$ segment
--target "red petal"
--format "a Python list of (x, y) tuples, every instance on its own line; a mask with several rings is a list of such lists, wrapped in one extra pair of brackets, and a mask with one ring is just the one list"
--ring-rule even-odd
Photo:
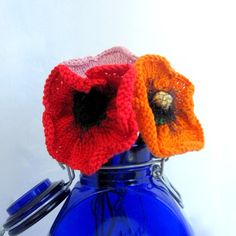
[[(134, 68), (130, 65), (109, 65), (96, 67), (89, 70), (86, 74), (89, 78), (83, 78), (76, 74), (64, 65), (59, 65), (56, 72), (49, 76), (48, 83), (45, 87), (45, 93), (44, 103), (46, 109), (44, 123), (47, 147), (51, 155), (57, 160), (66, 164), (75, 169), (79, 169), (86, 174), (92, 174), (102, 166), (110, 158), (114, 155), (129, 149), (136, 139), (138, 130), (132, 107), (132, 98), (134, 77)], [(110, 86), (116, 90), (115, 98), (112, 99), (107, 109), (107, 118), (101, 122), (99, 126), (94, 126), (85, 131), (75, 126), (72, 111), (73, 102), (72, 99), (74, 91), (88, 92), (93, 87), (98, 86), (107, 90), (105, 84)], [(54, 92), (56, 87), (55, 78), (65, 83), (67, 87), (63, 88), (66, 92), (58, 96), (54, 97)]]

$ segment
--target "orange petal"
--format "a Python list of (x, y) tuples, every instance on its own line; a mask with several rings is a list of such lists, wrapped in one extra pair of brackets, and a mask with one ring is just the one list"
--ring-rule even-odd
[[(152, 154), (158, 157), (168, 157), (173, 155), (201, 149), (204, 144), (204, 137), (202, 128), (193, 111), (193, 99), (194, 87), (190, 81), (182, 75), (177, 72), (173, 69), (165, 58), (157, 55), (145, 55), (137, 60), (135, 65), (136, 73), (136, 79), (134, 92), (133, 105), (140, 132), (144, 141)], [(173, 104), (174, 112), (176, 120), (165, 124), (155, 124), (155, 117), (148, 101), (148, 93), (151, 91), (164, 91), (170, 93), (174, 97)]]

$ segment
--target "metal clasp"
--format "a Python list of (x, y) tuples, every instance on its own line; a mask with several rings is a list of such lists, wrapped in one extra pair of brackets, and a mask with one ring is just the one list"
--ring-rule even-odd
[[(65, 183), (63, 187), (64, 187), (64, 190), (68, 190), (68, 189), (72, 183), (75, 177), (75, 173), (74, 170), (71, 169), (71, 168), (64, 164), (58, 162), (58, 163), (63, 170), (67, 169), (65, 170), (67, 170), (68, 178), (69, 178), (68, 182)], [(3, 226), (1, 227), (0, 225), (0, 236), (3, 236), (5, 234), (6, 230)]]
[(166, 187), (168, 191), (171, 195), (177, 202), (181, 208), (184, 208), (184, 206), (181, 195), (180, 194), (177, 190), (171, 183), (167, 177), (163, 174), (164, 172), (164, 167), (165, 161), (169, 160), (167, 159), (162, 159), (152, 165), (152, 171), (153, 177), (161, 181), (162, 184)]
[(73, 169), (72, 169), (66, 165), (62, 163), (58, 162), (58, 163), (63, 170), (65, 170), (66, 168), (69, 180), (66, 184), (65, 182), (66, 189), (68, 189), (72, 183), (75, 177), (75, 173)]

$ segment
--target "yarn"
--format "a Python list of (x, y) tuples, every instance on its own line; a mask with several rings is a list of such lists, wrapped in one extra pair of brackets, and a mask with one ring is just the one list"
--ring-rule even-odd
[(113, 47), (94, 57), (89, 57), (65, 61), (56, 66), (51, 72), (46, 81), (44, 89), (43, 103), (45, 108), (43, 115), (43, 122), (46, 146), (49, 153), (54, 159), (82, 172), (87, 175), (93, 174), (114, 155), (129, 149), (134, 143), (137, 138), (138, 128), (140, 133), (137, 143), (145, 143), (154, 156), (164, 158), (190, 151), (199, 150), (204, 147), (204, 134), (200, 123), (194, 113), (194, 105), (193, 100), (194, 86), (188, 79), (174, 70), (165, 58), (157, 55), (146, 55), (138, 58), (123, 47)]
[[(44, 89), (43, 103), (45, 108), (43, 115), (43, 122), (46, 146), (49, 153), (54, 159), (82, 172), (87, 175), (91, 175), (95, 172), (114, 155), (129, 149), (137, 138), (137, 125), (132, 107), (132, 100), (135, 75), (134, 67), (132, 64), (136, 58), (123, 49), (115, 48), (107, 51), (92, 59), (79, 59), (66, 62), (60, 64), (54, 68), (46, 81)], [(125, 64), (112, 64), (112, 50), (116, 54), (114, 62)], [(104, 62), (110, 61), (111, 64), (101, 65), (100, 58)], [(121, 59), (117, 60), (118, 53)], [(109, 59), (106, 60), (106, 54)]]
[(137, 59), (135, 64), (136, 74), (136, 80), (134, 87), (133, 107), (136, 114), (136, 118), (140, 132), (144, 141), (151, 152), (154, 156), (163, 158), (172, 156), (177, 154), (181, 154), (189, 151), (200, 150), (204, 145), (204, 137), (202, 128), (197, 118), (194, 113), (193, 95), (194, 87), (190, 81), (182, 75), (177, 72), (173, 69), (165, 58), (157, 55), (146, 55)]
[(125, 48), (123, 47), (113, 47), (109, 49), (108, 49), (94, 57), (90, 56), (84, 58), (72, 59), (62, 62), (62, 64), (68, 66), (71, 70), (72, 71), (81, 76), (85, 76), (86, 71), (91, 68), (97, 66), (103, 65), (120, 64), (134, 64), (135, 60), (138, 58)]
[(100, 125), (101, 121), (105, 119), (106, 117), (106, 112), (109, 102), (114, 96), (116, 92), (111, 90), (113, 92), (110, 92), (109, 87), (104, 89), (100, 89), (96, 87), (91, 89), (89, 93), (80, 92), (76, 92), (73, 96), (73, 112), (74, 118), (76, 123), (81, 126), (81, 128), (86, 130), (91, 127), (95, 125)]

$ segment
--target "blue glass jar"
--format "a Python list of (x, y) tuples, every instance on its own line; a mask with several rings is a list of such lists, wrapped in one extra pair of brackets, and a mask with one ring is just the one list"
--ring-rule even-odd
[(50, 231), (50, 236), (63, 236), (67, 235), (74, 236), (188, 236), (193, 235), (191, 228), (184, 216), (180, 207), (170, 193), (165, 185), (158, 179), (153, 177), (152, 172), (152, 157), (145, 146), (136, 146), (130, 150), (114, 157), (96, 173), (91, 176), (81, 175), (80, 180), (75, 186), (58, 215)]

